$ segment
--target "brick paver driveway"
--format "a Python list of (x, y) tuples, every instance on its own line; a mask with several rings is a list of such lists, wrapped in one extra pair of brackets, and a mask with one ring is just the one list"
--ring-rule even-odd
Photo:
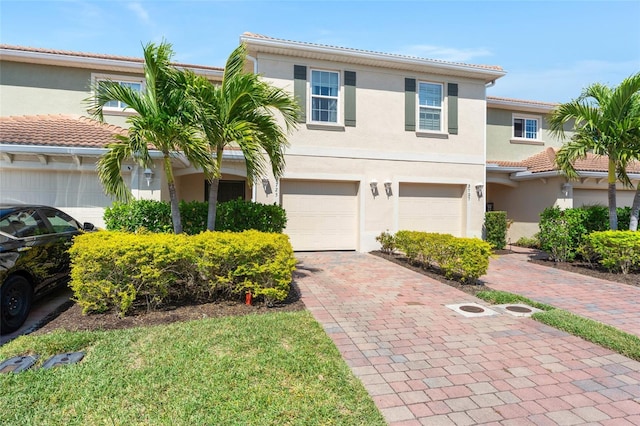
[(551, 425), (598, 424), (623, 425), (640, 424), (640, 363), (527, 318), (519, 318), (506, 314), (474, 318), (466, 318), (443, 305), (467, 302), (485, 303), (460, 291), (371, 255), (358, 253), (296, 253), (300, 263), (295, 279), (301, 290), (303, 301), (336, 344), (349, 366), (364, 384), (389, 424), (424, 425), (456, 424)]

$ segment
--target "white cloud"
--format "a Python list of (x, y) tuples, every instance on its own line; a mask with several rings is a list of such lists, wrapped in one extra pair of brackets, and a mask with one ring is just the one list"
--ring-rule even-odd
[(399, 54), (424, 58), (441, 60), (455, 62), (470, 62), (475, 61), (475, 58), (481, 57), (492, 56), (492, 52), (485, 48), (469, 48), (461, 49), (443, 46), (427, 45), (411, 45), (402, 49)]
[(135, 13), (137, 16), (143, 23), (148, 24), (150, 21), (149, 13), (147, 11), (142, 5), (141, 3), (137, 2), (132, 2), (127, 5), (127, 8)]

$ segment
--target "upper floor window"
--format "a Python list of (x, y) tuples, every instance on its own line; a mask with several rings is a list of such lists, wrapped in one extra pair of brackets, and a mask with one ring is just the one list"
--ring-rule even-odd
[(513, 137), (517, 138), (535, 140), (539, 140), (540, 133), (539, 118), (535, 117), (531, 117), (513, 116)]
[(327, 71), (311, 70), (311, 121), (315, 122), (338, 123), (339, 86), (339, 73)]
[[(124, 87), (128, 87), (136, 91), (143, 91), (144, 81), (145, 80), (133, 77), (114, 76), (106, 75), (94, 75), (94, 80), (99, 86), (102, 82), (109, 81), (116, 83)], [(123, 111), (127, 106), (124, 102), (112, 100), (103, 105), (105, 110), (116, 111)]]
[(421, 82), (420, 81), (418, 90), (419, 110), (419, 130), (433, 131), (442, 132), (442, 110), (443, 88), (442, 84)]

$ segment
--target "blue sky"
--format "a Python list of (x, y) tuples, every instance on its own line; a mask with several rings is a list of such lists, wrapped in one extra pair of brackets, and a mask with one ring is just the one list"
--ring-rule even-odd
[(583, 88), (594, 81), (616, 86), (626, 77), (640, 71), (640, 1), (331, 1), (184, 1), (170, 0), (106, 1), (74, 0), (58, 1), (0, 0), (0, 42), (6, 44), (140, 57), (143, 43), (165, 39), (174, 45), (175, 61), (202, 65), (223, 66), (227, 56), (238, 44), (240, 34), (247, 31), (285, 39), (469, 63), (500, 65), (508, 72), (488, 91), (488, 95), (552, 102), (566, 102), (578, 96)]

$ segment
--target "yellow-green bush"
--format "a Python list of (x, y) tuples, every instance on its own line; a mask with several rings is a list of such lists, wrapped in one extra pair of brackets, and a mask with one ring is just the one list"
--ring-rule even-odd
[(78, 236), (70, 250), (72, 262), (71, 285), (76, 300), (85, 312), (103, 312), (115, 308), (122, 316), (135, 307), (145, 307), (149, 309), (171, 302), (180, 301), (199, 302), (238, 297), (250, 291), (254, 297), (263, 297), (267, 303), (285, 299), (288, 293), (295, 261), (289, 239), (284, 235), (248, 231), (241, 233), (221, 233), (207, 232), (194, 236), (167, 234), (137, 234), (105, 231)]
[(403, 231), (396, 232), (395, 239), (397, 248), (403, 252), (410, 261), (422, 263), (426, 266), (438, 268), (449, 278), (456, 278), (463, 282), (469, 282), (475, 280), (487, 272), (491, 250), (490, 244), (477, 238), (458, 238), (448, 234), (429, 233), (416, 231)]
[(640, 232), (634, 231), (603, 231), (599, 232), (593, 232), (584, 237), (584, 244), (580, 252), (591, 261), (596, 261), (609, 270), (626, 274), (634, 270), (640, 270)]

